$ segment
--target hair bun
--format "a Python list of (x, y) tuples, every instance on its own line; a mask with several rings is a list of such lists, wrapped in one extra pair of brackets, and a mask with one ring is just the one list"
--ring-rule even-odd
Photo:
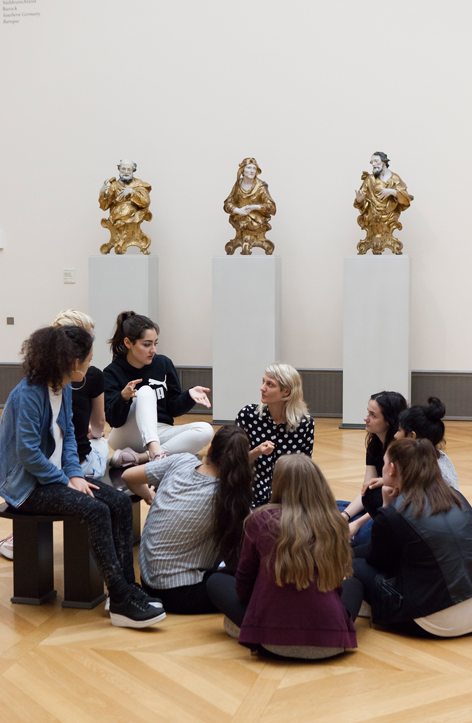
[(429, 406), (425, 408), (425, 413), (428, 418), (432, 421), (440, 421), (444, 417), (446, 410), (444, 404), (436, 397), (430, 397), (428, 400), (428, 404)]

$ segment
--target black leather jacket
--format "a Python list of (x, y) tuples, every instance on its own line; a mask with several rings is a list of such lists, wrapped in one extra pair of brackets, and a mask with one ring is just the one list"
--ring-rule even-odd
[(462, 509), (455, 504), (449, 512), (431, 516), (426, 508), (420, 519), (416, 519), (408, 509), (398, 510), (404, 498), (400, 496), (391, 504), (378, 510), (373, 523), (370, 549), (366, 561), (379, 570), (372, 593), (372, 613), (374, 622), (385, 624), (413, 620), (436, 612), (468, 599), (472, 598), (472, 507), (461, 494), (457, 493), (463, 505)]

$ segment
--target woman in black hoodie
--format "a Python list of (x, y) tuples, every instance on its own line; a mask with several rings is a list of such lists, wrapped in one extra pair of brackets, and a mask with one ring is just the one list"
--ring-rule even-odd
[(168, 357), (156, 354), (159, 331), (158, 325), (149, 318), (130, 311), (118, 315), (115, 333), (110, 341), (114, 361), (104, 369), (106, 419), (113, 428), (109, 437), (109, 445), (116, 450), (111, 460), (111, 466), (130, 466), (172, 454), (187, 452), (195, 454), (209, 443), (213, 435), (211, 424), (203, 422), (174, 426), (174, 418), (188, 412), (197, 403), (209, 408), (211, 406), (206, 393), (210, 389), (198, 386), (182, 392), (175, 367)]

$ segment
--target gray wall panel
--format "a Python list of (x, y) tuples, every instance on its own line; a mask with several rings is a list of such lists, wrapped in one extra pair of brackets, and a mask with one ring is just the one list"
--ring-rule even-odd
[[(438, 396), (446, 406), (447, 413), (445, 419), (472, 420), (472, 372), (438, 372), (413, 371), (412, 376), (411, 404), (424, 404), (429, 396)], [(342, 370), (299, 369), (303, 382), (305, 398), (311, 415), (315, 417), (342, 417)], [(212, 367), (201, 367), (182, 366), (176, 367), (183, 390), (197, 385), (212, 388)], [(2, 363), (0, 367), (0, 408), (4, 405), (9, 393), (23, 377), (22, 365), (15, 363)], [(197, 406), (189, 413), (200, 414), (207, 412), (205, 407)], [(258, 400), (248, 399), (247, 404)], [(381, 391), (374, 388), (373, 392)], [(209, 397), (211, 402), (211, 391)]]

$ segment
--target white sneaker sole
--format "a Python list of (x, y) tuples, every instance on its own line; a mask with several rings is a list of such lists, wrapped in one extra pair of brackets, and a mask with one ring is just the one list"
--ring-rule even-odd
[(3, 546), (2, 547), (1, 545), (0, 550), (1, 555), (10, 560), (13, 560), (13, 554), (14, 556), (13, 550)]
[(116, 626), (120, 627), (124, 627), (136, 629), (141, 629), (155, 624), (165, 619), (167, 614), (164, 612), (158, 614), (154, 617), (147, 620), (136, 621), (132, 619), (122, 615), (110, 612), (111, 623)]

